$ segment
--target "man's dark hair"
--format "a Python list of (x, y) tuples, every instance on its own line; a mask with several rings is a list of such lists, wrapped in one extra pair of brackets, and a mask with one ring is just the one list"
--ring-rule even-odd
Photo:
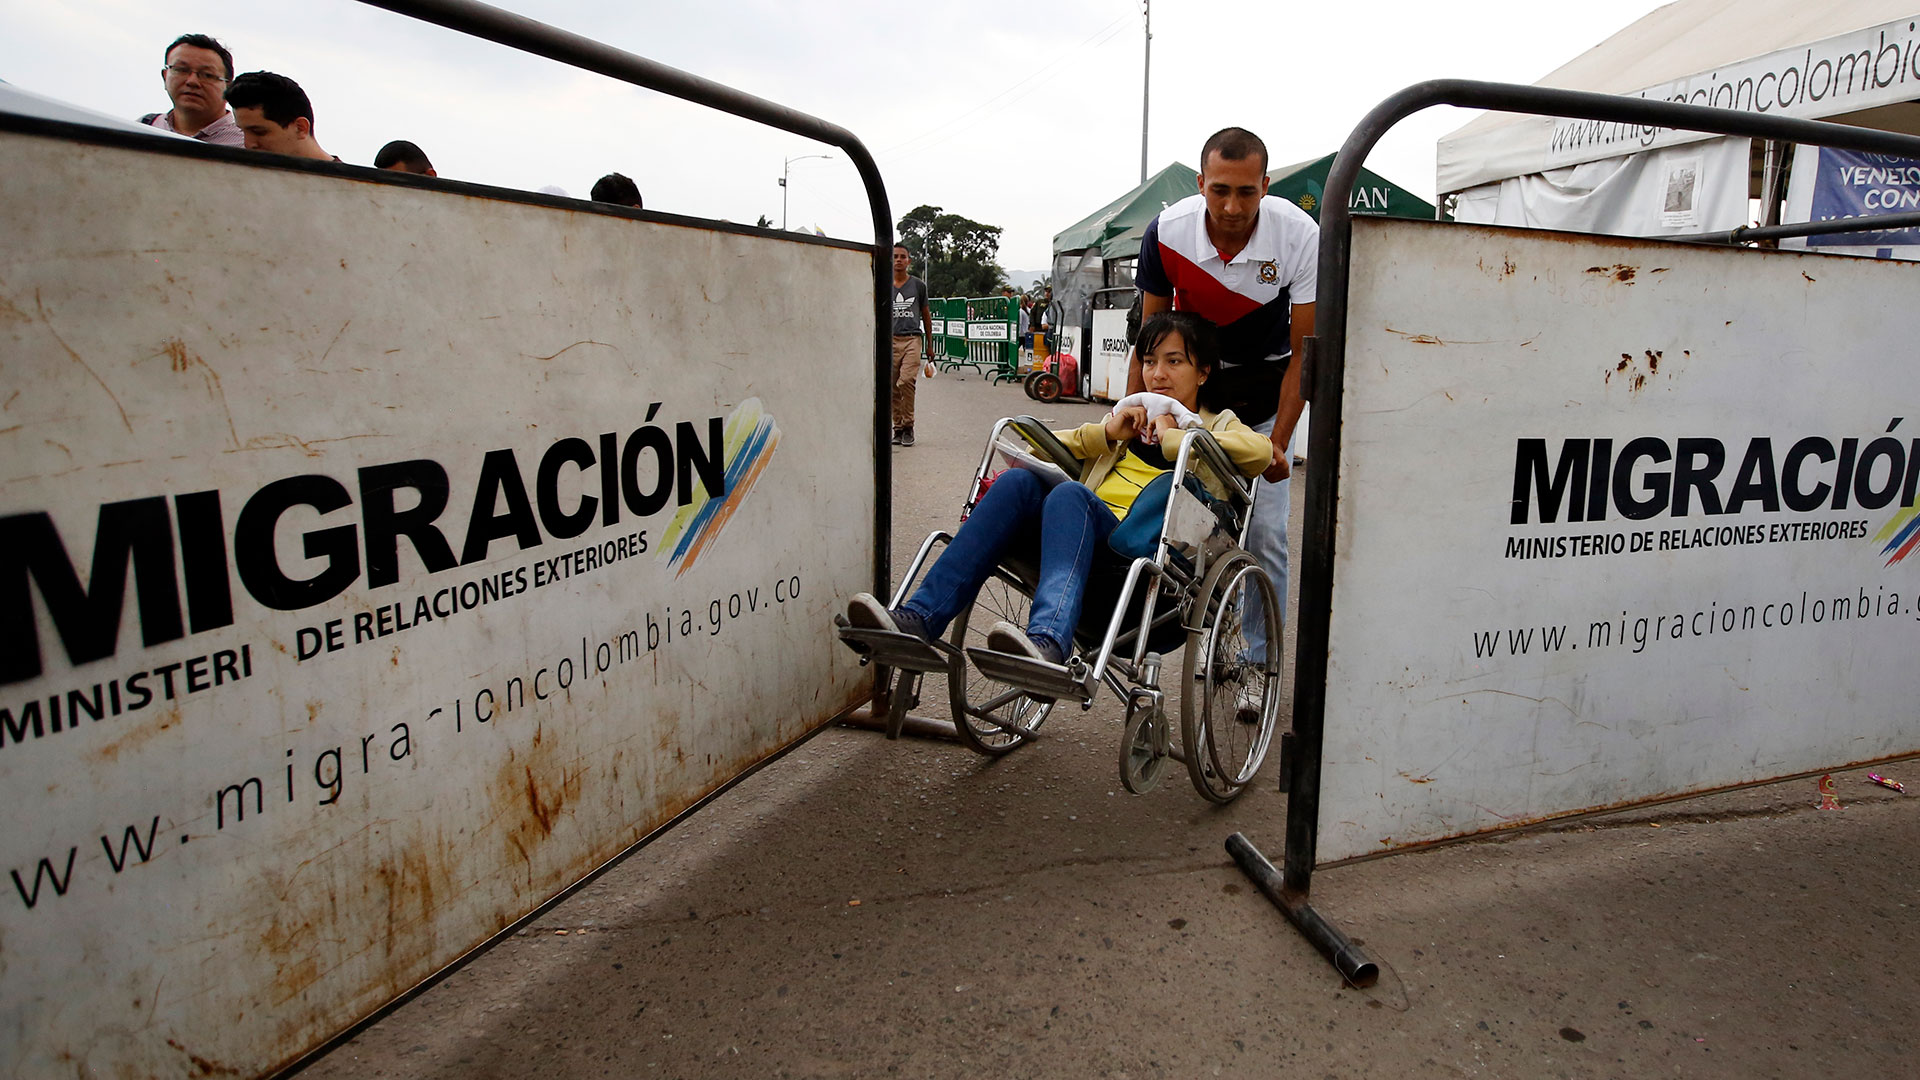
[(1258, 157), (1262, 173), (1267, 169), (1269, 160), (1266, 146), (1260, 138), (1244, 128), (1228, 127), (1217, 132), (1204, 143), (1201, 158), (1201, 170), (1204, 174), (1208, 157), (1217, 152), (1224, 160), (1239, 161), (1252, 156)]
[(589, 195), (593, 201), (604, 202), (636, 208), (643, 208), (642, 198), (634, 181), (623, 174), (616, 172), (603, 176), (595, 182)]
[(163, 54), (163, 63), (170, 63), (170, 54), (177, 47), (185, 45), (214, 52), (222, 59), (224, 67), (224, 74), (230, 81), (234, 74), (233, 63), (231, 53), (219, 41), (208, 35), (195, 33), (181, 35), (168, 45)]
[(408, 171), (423, 175), (432, 168), (430, 160), (416, 144), (405, 140), (394, 140), (384, 145), (378, 152), (374, 160), (374, 167), (380, 169), (389, 169), (396, 165), (404, 166)]
[(896, 242), (893, 247), (900, 250), (905, 251), (911, 256), (912, 254), (911, 250), (902, 242)]
[(229, 84), (225, 99), (233, 108), (259, 108), (266, 119), (282, 127), (287, 127), (297, 118), (305, 118), (313, 122), (313, 112), (309, 98), (302, 88), (291, 78), (268, 71), (254, 71), (239, 75)]
[(1143, 357), (1154, 350), (1170, 334), (1179, 332), (1189, 358), (1202, 373), (1210, 373), (1215, 369), (1217, 356), (1214, 324), (1190, 312), (1170, 311), (1159, 312), (1147, 319), (1140, 328), (1136, 344), (1138, 354)]

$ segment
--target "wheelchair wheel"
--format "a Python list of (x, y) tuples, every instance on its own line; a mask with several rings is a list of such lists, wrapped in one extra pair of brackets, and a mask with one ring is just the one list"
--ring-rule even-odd
[[(918, 705), (922, 673), (902, 670), (891, 673), (895, 679), (889, 698), (889, 709), (886, 721), (885, 735), (889, 740), (898, 739), (903, 729), (905, 720), (912, 708)], [(886, 678), (890, 673), (888, 668), (878, 668), (876, 678)]]
[(1017, 689), (984, 676), (967, 662), (965, 648), (984, 646), (987, 633), (995, 621), (1003, 619), (1017, 626), (1025, 626), (1030, 599), (1000, 577), (990, 577), (981, 589), (972, 609), (962, 612), (950, 627), (950, 640), (956, 648), (947, 677), (954, 722), (962, 742), (981, 755), (992, 757), (1004, 755), (1028, 741), (1029, 735), (1040, 727), (1053, 707), (1053, 702), (1039, 702)]
[(1166, 719), (1161, 701), (1147, 691), (1137, 689), (1128, 704), (1120, 754), (1120, 774), (1123, 785), (1130, 794), (1144, 795), (1158, 785), (1169, 758)]
[[(1282, 687), (1279, 602), (1271, 580), (1246, 551), (1236, 551), (1211, 568), (1195, 602), (1204, 605), (1200, 629), (1190, 632), (1185, 654), (1181, 710), (1183, 747), (1190, 777), (1201, 796), (1220, 804), (1236, 798), (1255, 777), (1275, 732)], [(1267, 661), (1262, 663), (1249, 660), (1243, 618), (1248, 604), (1262, 604), (1270, 637)]]

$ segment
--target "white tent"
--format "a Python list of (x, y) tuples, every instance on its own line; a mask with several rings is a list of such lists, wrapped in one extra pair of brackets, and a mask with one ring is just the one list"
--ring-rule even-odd
[[(1539, 80), (1538, 85), (1753, 110), (1920, 134), (1920, 3), (1915, 0), (1831, 0), (1822, 4), (1776, 0), (1679, 0), (1658, 9)], [(1747, 197), (1759, 194), (1747, 163), (1748, 141), (1674, 130), (1489, 112), (1440, 140), (1437, 149), (1437, 189), (1461, 196), (1455, 216), (1468, 220), (1649, 235), (1736, 227), (1747, 222)]]

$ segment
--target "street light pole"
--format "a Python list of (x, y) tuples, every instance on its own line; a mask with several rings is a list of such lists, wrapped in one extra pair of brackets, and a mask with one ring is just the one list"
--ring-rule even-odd
[(830, 159), (834, 156), (830, 154), (810, 154), (785, 159), (783, 163), (783, 175), (779, 183), (782, 188), (782, 209), (781, 230), (786, 232), (788, 223), (788, 196), (790, 165), (794, 162), (813, 158)]
[(1150, 84), (1151, 26), (1150, 0), (1143, 0), (1143, 14), (1145, 22), (1145, 40), (1143, 62), (1143, 102), (1141, 160), (1140, 180), (1143, 184), (1147, 180), (1148, 159), (1149, 96)]

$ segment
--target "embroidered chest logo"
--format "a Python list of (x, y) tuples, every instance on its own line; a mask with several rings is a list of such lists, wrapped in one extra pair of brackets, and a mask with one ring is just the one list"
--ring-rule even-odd
[(1258, 272), (1258, 280), (1263, 284), (1274, 284), (1278, 278), (1278, 270), (1274, 261), (1266, 261), (1260, 264)]

